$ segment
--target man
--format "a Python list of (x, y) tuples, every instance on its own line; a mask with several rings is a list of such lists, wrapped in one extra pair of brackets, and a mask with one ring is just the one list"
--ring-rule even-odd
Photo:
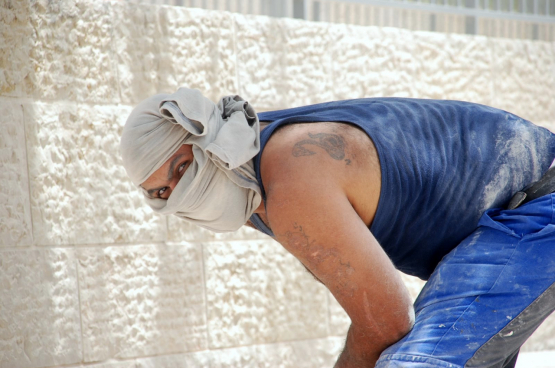
[[(171, 95), (158, 95), (142, 102), (129, 117), (122, 136), (122, 157), (128, 174), (142, 189), (149, 205), (161, 213), (175, 214), (214, 231), (233, 231), (247, 222), (276, 239), (326, 285), (353, 321), (336, 367), (513, 367), (522, 343), (555, 308), (555, 204), (548, 178), (511, 203), (512, 210), (501, 210), (518, 191), (541, 178), (555, 158), (555, 135), (505, 111), (467, 102), (386, 98), (343, 101), (259, 114), (239, 98), (224, 98), (217, 107), (194, 90), (182, 89)], [(396, 270), (429, 280), (414, 306)], [(259, 120), (267, 124), (259, 132)]]

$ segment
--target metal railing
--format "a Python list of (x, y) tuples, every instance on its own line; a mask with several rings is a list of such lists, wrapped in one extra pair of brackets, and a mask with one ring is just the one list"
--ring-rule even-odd
[(266, 15), (276, 17), (289, 17), (309, 20), (364, 25), (391, 26), (419, 30), (475, 34), (497, 37), (519, 38), (551, 41), (555, 41), (555, 0), (344, 0), (184, 0), (134, 0), (146, 3), (174, 5), (237, 12), (245, 14)]

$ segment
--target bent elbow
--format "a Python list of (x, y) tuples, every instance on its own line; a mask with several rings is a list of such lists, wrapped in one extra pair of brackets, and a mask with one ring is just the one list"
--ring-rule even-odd
[(411, 304), (403, 313), (399, 312), (399, 315), (395, 316), (392, 320), (391, 326), (388, 330), (388, 339), (392, 344), (402, 339), (405, 335), (409, 333), (413, 327), (415, 322), (415, 314), (414, 309)]

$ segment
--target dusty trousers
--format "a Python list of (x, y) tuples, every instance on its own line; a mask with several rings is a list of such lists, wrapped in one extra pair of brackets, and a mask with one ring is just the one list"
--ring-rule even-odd
[(555, 309), (555, 194), (549, 194), (512, 210), (494, 209), (486, 211), (480, 220), (478, 228), (440, 262), (415, 302), (416, 319), (413, 329), (401, 340), (384, 351), (376, 365), (377, 368), (409, 367), (421, 368), (442, 367), (460, 368), (465, 367), (512, 367), (521, 345)]

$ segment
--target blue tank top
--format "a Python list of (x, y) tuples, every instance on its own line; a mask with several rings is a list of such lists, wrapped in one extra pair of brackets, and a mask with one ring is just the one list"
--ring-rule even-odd
[[(398, 269), (408, 274), (427, 279), (441, 259), (475, 229), (484, 210), (505, 205), (514, 193), (539, 178), (549, 167), (555, 156), (555, 135), (508, 112), (485, 106), (461, 101), (427, 100), (400, 98), (370, 98), (326, 103), (259, 114), (260, 121), (272, 122), (261, 133), (261, 150), (254, 160), (255, 170), (265, 198), (260, 171), (260, 158), (266, 144), (274, 131), (283, 125), (304, 122), (341, 122), (354, 125), (365, 131), (375, 144), (381, 165), (382, 181), (378, 208), (370, 230)], [(258, 229), (272, 235), (258, 216), (254, 215), (250, 218)]]

